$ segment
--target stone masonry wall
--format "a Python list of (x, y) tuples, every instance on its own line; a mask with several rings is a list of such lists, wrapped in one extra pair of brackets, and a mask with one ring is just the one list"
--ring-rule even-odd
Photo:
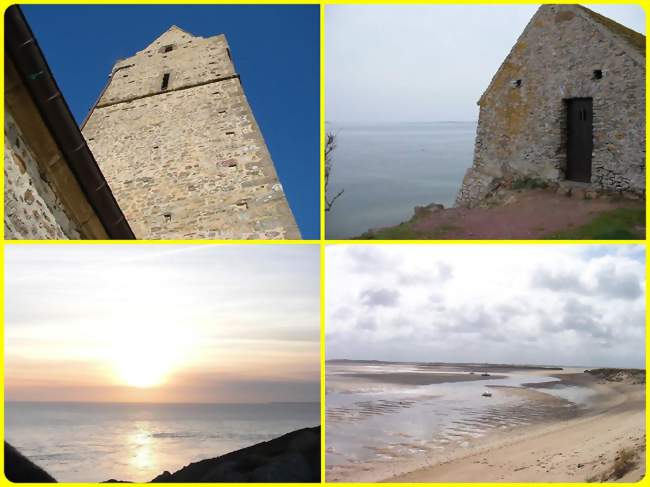
[[(146, 49), (116, 64), (112, 81), (101, 97), (82, 130), (94, 155), (138, 239), (294, 239), (300, 236), (269, 153), (235, 72), (224, 36), (201, 39), (173, 27)], [(162, 89), (163, 75), (169, 74), (168, 89)], [(172, 51), (164, 52), (165, 46), (172, 46)]]
[[(456, 200), (456, 206), (474, 206), (489, 192), (492, 184), (500, 178), (535, 178), (550, 181), (565, 180), (566, 154), (566, 99), (584, 97), (593, 98), (593, 142), (591, 187), (598, 190), (645, 193), (645, 54), (625, 45), (624, 41), (599, 24), (590, 20), (587, 13), (572, 5), (545, 5), (538, 10), (481, 99), (473, 166), (468, 170)], [(595, 79), (594, 70), (602, 70), (602, 79)], [(518, 88), (515, 80), (522, 80)]]
[(4, 147), (5, 239), (79, 239), (79, 234), (74, 224), (64, 210), (64, 206), (59, 200), (47, 181), (39, 174), (39, 167), (26, 141), (9, 111), (5, 110), (4, 129)]

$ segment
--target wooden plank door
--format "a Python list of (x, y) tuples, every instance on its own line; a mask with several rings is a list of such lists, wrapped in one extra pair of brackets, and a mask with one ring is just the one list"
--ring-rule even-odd
[(593, 143), (593, 100), (589, 98), (568, 99), (567, 110), (567, 156), (566, 179), (574, 181), (585, 182), (591, 182), (591, 174)]

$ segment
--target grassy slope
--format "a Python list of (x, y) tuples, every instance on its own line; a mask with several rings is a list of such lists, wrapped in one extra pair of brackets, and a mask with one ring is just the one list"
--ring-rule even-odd
[[(645, 209), (638, 209), (620, 208), (601, 213), (590, 222), (582, 226), (568, 229), (564, 231), (548, 235), (541, 235), (536, 238), (545, 239), (578, 240), (605, 240), (610, 239), (631, 240), (644, 238), (645, 216)], [(417, 219), (413, 218), (410, 221), (391, 227), (376, 230), (372, 232), (367, 232), (356, 238), (363, 240), (399, 240), (442, 239), (448, 238), (456, 232), (457, 227), (449, 225), (444, 225), (425, 233), (418, 232), (412, 227)]]
[(592, 239), (596, 240), (605, 239), (644, 239), (643, 230), (645, 223), (645, 211), (641, 209), (618, 208), (613, 210), (602, 213), (585, 225), (554, 234), (544, 237), (550, 239), (564, 239), (581, 240)]

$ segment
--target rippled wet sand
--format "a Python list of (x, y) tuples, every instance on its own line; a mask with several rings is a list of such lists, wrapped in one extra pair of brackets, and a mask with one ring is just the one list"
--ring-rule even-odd
[[(455, 373), (467, 376), (474, 371), (472, 379), (456, 377), (442, 366), (443, 382), (432, 383), (428, 380), (408, 380), (401, 384), (394, 380), (396, 374), (417, 374), (423, 371), (422, 365), (327, 366), (326, 442), (327, 480), (353, 480), (354, 472), (372, 468), (373, 464), (389, 462), (419, 455), (443, 455), (457, 449), (470, 447), (479, 439), (497, 432), (504, 433), (519, 427), (549, 421), (556, 421), (575, 417), (584, 409), (584, 405), (550, 393), (554, 388), (547, 388), (543, 391), (520, 386), (524, 383), (535, 384), (557, 380), (540, 371), (540, 376), (529, 370), (492, 373), (481, 380), (476, 379), (477, 372), (473, 370)], [(480, 396), (485, 389), (493, 394), (488, 398)], [(425, 369), (427, 373), (436, 372), (430, 366)], [(381, 374), (386, 374), (387, 380), (383, 384)], [(375, 375), (368, 380), (366, 374)]]

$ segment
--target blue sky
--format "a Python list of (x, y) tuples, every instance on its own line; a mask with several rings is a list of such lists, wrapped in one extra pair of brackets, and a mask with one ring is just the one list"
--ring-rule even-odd
[(270, 151), (303, 237), (309, 239), (319, 238), (319, 6), (300, 5), (288, 6), (173, 5), (165, 6), (125, 5), (121, 6), (23, 5), (23, 9), (61, 89), (77, 121), (81, 123), (100, 93), (116, 60), (127, 57), (144, 48), (173, 24), (195, 35), (206, 37), (222, 33), (226, 35), (247, 96)]

